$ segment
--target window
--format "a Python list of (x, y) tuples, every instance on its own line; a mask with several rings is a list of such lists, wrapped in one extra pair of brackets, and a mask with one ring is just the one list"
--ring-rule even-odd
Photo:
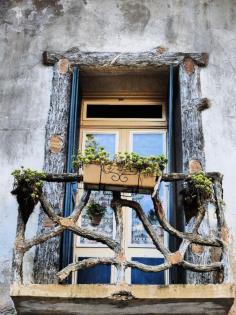
[[(84, 98), (82, 101), (82, 111), (80, 125), (80, 149), (84, 150), (87, 137), (93, 137), (97, 144), (104, 147), (111, 157), (117, 152), (127, 151), (136, 152), (144, 156), (153, 155), (166, 154), (166, 127), (165, 102), (156, 98), (138, 98), (134, 99), (130, 98)], [(127, 260), (135, 260), (139, 262), (150, 262), (150, 264), (163, 263), (163, 257), (154, 247), (151, 240), (145, 231), (134, 210), (123, 207), (124, 227), (125, 251)], [(115, 222), (112, 208), (109, 206), (112, 198), (112, 193), (108, 191), (93, 191), (90, 198), (106, 205), (106, 211), (99, 222), (92, 222), (85, 208), (78, 223), (83, 227), (87, 227), (91, 229), (113, 237), (115, 236)], [(74, 260), (81, 260), (90, 257), (107, 257), (113, 255), (112, 251), (104, 245), (81, 237), (76, 237), (74, 249)], [(115, 267), (98, 265), (89, 271), (79, 271), (74, 276), (74, 283), (110, 283), (114, 282), (116, 275)], [(168, 273), (164, 272), (154, 276), (129, 268), (126, 271), (126, 282), (136, 284), (163, 284), (168, 282)], [(165, 243), (167, 238), (155, 217), (152, 207), (151, 197), (149, 195), (137, 194), (126, 194), (126, 197), (138, 200), (142, 205), (149, 219)], [(161, 198), (166, 202), (166, 187), (162, 184), (161, 193)]]

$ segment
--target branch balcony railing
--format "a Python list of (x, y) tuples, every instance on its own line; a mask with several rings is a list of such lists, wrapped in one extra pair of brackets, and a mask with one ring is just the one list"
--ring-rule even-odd
[[(176, 265), (181, 266), (185, 269), (197, 272), (219, 271), (222, 275), (221, 280), (223, 282), (227, 267), (225, 264), (228, 255), (227, 234), (227, 229), (224, 214), (224, 209), (222, 183), (222, 177), (220, 173), (205, 173), (207, 177), (212, 179), (213, 187), (213, 200), (210, 202), (214, 205), (217, 221), (217, 231), (214, 235), (204, 236), (199, 233), (199, 228), (206, 214), (208, 205), (199, 203), (195, 213), (194, 223), (190, 232), (184, 232), (177, 229), (168, 222), (162, 203), (159, 197), (159, 191), (157, 186), (152, 196), (153, 207), (158, 220), (161, 227), (171, 235), (181, 240), (180, 246), (175, 252), (171, 252), (150, 222), (140, 204), (136, 201), (124, 199), (119, 191), (112, 191), (113, 197), (111, 202), (111, 206), (114, 212), (116, 224), (116, 232), (114, 238), (109, 237), (104, 234), (79, 226), (78, 221), (83, 210), (89, 200), (91, 190), (84, 190), (82, 197), (76, 204), (72, 213), (67, 217), (59, 216), (54, 210), (49, 201), (44, 193), (39, 194), (38, 200), (44, 213), (52, 220), (55, 226), (49, 231), (26, 240), (25, 233), (26, 227), (29, 217), (33, 210), (35, 205), (28, 211), (28, 215), (24, 214), (19, 206), (16, 238), (14, 250), (13, 267), (13, 273), (12, 275), (14, 284), (23, 284), (23, 260), (25, 253), (35, 246), (41, 244), (54, 237), (61, 235), (66, 230), (70, 230), (73, 234), (107, 245), (114, 253), (114, 257), (88, 258), (78, 262), (71, 263), (57, 273), (58, 282), (61, 282), (68, 277), (71, 273), (81, 269), (90, 268), (99, 264), (114, 265), (117, 270), (117, 276), (116, 283), (124, 283), (125, 279), (125, 271), (127, 267), (136, 268), (145, 272), (158, 272), (166, 270)], [(134, 209), (144, 228), (150, 237), (155, 247), (164, 257), (164, 263), (154, 266), (147, 265), (142, 263), (127, 260), (125, 256), (124, 241), (123, 237), (124, 221), (121, 208), (125, 206)], [(204, 246), (216, 247), (221, 249), (221, 257), (218, 261), (203, 265), (195, 264), (187, 261), (185, 258), (187, 250), (191, 244), (196, 244)], [(46, 182), (83, 182), (83, 176), (78, 174), (70, 173), (54, 174), (50, 173), (46, 173), (43, 179)], [(191, 175), (180, 173), (171, 173), (163, 175), (158, 181), (170, 182), (181, 181), (187, 182), (191, 179)]]

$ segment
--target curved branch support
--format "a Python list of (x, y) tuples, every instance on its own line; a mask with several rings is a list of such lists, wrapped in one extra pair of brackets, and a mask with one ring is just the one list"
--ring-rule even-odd
[(77, 235), (81, 236), (90, 240), (93, 240), (102, 243), (106, 245), (111, 249), (117, 252), (120, 247), (120, 244), (114, 240), (101, 233), (98, 233), (88, 229), (79, 227), (74, 224), (67, 224), (67, 226), (66, 228), (71, 231)]
[(42, 194), (39, 196), (39, 200), (41, 204), (43, 210), (51, 220), (55, 223), (59, 223), (61, 217), (56, 214), (53, 210), (53, 209), (48, 201), (48, 200), (44, 194)]
[(108, 264), (114, 265), (118, 264), (117, 263), (116, 259), (112, 258), (87, 258), (89, 259), (85, 259), (79, 262), (72, 263), (67, 266), (57, 273), (57, 275), (59, 279), (60, 283), (62, 281), (69, 276), (71, 272), (74, 272), (79, 270), (93, 267), (99, 264), (110, 265)]
[(77, 222), (84, 207), (87, 205), (91, 192), (90, 190), (87, 191), (85, 190), (78, 204), (76, 205), (74, 210), (70, 216), (71, 219), (75, 222)]
[(171, 225), (166, 218), (164, 209), (160, 200), (156, 195), (154, 198), (152, 198), (153, 203), (155, 212), (157, 216), (159, 222), (162, 228), (170, 234), (174, 236), (179, 238), (188, 240), (193, 243), (195, 243), (201, 245), (211, 246), (218, 247), (222, 247), (223, 245), (222, 241), (219, 239), (208, 237), (204, 238), (197, 234), (189, 233), (185, 233), (178, 230)]
[(45, 234), (42, 234), (38, 236), (31, 239), (25, 241), (24, 246), (24, 250), (25, 252), (29, 250), (32, 247), (36, 245), (38, 245), (52, 238), (61, 234), (65, 229), (63, 227), (59, 226), (57, 226), (51, 231)]
[(202, 272), (217, 271), (224, 268), (223, 264), (221, 262), (217, 262), (207, 265), (197, 265), (190, 263), (186, 261), (182, 261), (180, 264), (183, 268), (189, 270), (197, 272)]
[(145, 272), (158, 272), (166, 270), (170, 268), (171, 266), (171, 264), (169, 262), (161, 264), (157, 266), (152, 266), (148, 265), (133, 261), (127, 261), (126, 264), (126, 268), (131, 267), (131, 268), (135, 268)]
[(154, 244), (157, 248), (163, 254), (166, 259), (170, 253), (170, 252), (164, 245), (161, 239), (154, 230), (151, 224), (144, 213), (144, 212), (141, 206), (137, 202), (129, 200), (123, 199), (121, 199), (121, 202), (123, 206), (127, 206), (135, 210), (145, 229), (151, 238)]

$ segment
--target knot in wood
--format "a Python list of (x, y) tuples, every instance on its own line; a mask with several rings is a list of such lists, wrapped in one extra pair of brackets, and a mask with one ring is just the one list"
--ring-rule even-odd
[(61, 226), (66, 228), (70, 227), (74, 225), (74, 221), (70, 218), (60, 218), (59, 223)]
[(187, 74), (190, 75), (194, 72), (194, 62), (192, 58), (190, 57), (185, 57), (183, 62), (184, 68)]
[(59, 73), (65, 75), (68, 71), (69, 70), (69, 66), (70, 64), (68, 59), (60, 59), (58, 63), (58, 69)]
[(167, 256), (167, 261), (171, 264), (173, 265), (178, 264), (183, 261), (183, 256), (181, 252), (179, 251), (177, 251)]
[(21, 239), (19, 239), (15, 241), (15, 246), (16, 250), (20, 252), (24, 252), (25, 250), (25, 245), (23, 240)]

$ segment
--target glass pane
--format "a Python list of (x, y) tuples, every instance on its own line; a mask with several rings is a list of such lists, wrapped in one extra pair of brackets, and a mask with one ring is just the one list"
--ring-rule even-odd
[[(81, 226), (85, 227), (97, 232), (100, 232), (110, 237), (114, 236), (113, 235), (113, 211), (110, 205), (112, 197), (112, 192), (96, 191), (92, 191), (87, 207), (84, 208), (81, 215)], [(96, 145), (104, 147), (107, 152), (112, 158), (116, 151), (116, 134), (104, 133), (92, 133), (87, 134), (85, 145), (91, 142), (91, 141), (95, 141)], [(88, 210), (88, 206), (92, 204), (97, 204), (105, 208), (105, 212), (100, 215), (92, 215), (91, 211)], [(80, 244), (86, 245), (93, 244), (98, 244), (97, 242), (80, 237)]]
[[(144, 212), (152, 225), (159, 236), (163, 238), (164, 236), (163, 230), (160, 226), (156, 216), (153, 208), (153, 204), (150, 196), (149, 195), (137, 194), (132, 196), (133, 200), (138, 202), (141, 206)], [(138, 245), (143, 245), (147, 244), (149, 245), (153, 244), (152, 241), (147, 233), (144, 228), (141, 221), (140, 220), (137, 216), (135, 210), (132, 210), (132, 217), (131, 238), (131, 244)], [(162, 202), (163, 200), (163, 186), (162, 184), (160, 191), (160, 195)]]
[(110, 157), (113, 157), (115, 153), (116, 149), (116, 134), (102, 133), (94, 133), (92, 134), (90, 133), (86, 135), (86, 140), (85, 145), (91, 141), (91, 139), (95, 142), (98, 147), (101, 146), (105, 149), (108, 154), (109, 152)]
[[(101, 215), (93, 215), (88, 209), (88, 207), (85, 207), (82, 212), (81, 217), (81, 226), (85, 228), (88, 228), (94, 231), (102, 233), (110, 237), (114, 236), (113, 235), (113, 211), (110, 205), (112, 198), (112, 193), (110, 192), (96, 191), (92, 191), (91, 194), (88, 204), (93, 203), (97, 203), (102, 206), (105, 207), (105, 213)], [(80, 244), (99, 244), (95, 241), (86, 239), (82, 237), (80, 237)]]
[[(133, 151), (143, 156), (158, 155), (163, 154), (163, 140), (164, 138), (163, 134), (157, 133), (134, 133), (132, 138), (133, 142), (132, 145)], [(164, 237), (163, 230), (159, 224), (153, 208), (153, 204), (150, 195), (137, 194), (132, 196), (132, 199), (140, 203), (146, 215), (150, 221), (154, 228), (162, 238)], [(132, 209), (132, 215), (131, 238), (131, 243), (135, 245), (143, 245), (147, 244), (151, 245), (152, 241), (144, 229), (142, 224), (138, 217), (137, 218), (136, 212)], [(163, 185), (161, 185), (160, 190), (160, 195), (162, 202), (164, 198), (164, 192)]]
[(151, 133), (137, 133), (133, 134), (133, 146), (132, 144), (133, 151), (143, 156), (158, 155), (163, 154), (163, 134)]
[(162, 118), (162, 105), (107, 105), (96, 105), (88, 104), (87, 107), (87, 118), (112, 118), (110, 119), (122, 118), (126, 119), (127, 118), (132, 118), (155, 119)]

